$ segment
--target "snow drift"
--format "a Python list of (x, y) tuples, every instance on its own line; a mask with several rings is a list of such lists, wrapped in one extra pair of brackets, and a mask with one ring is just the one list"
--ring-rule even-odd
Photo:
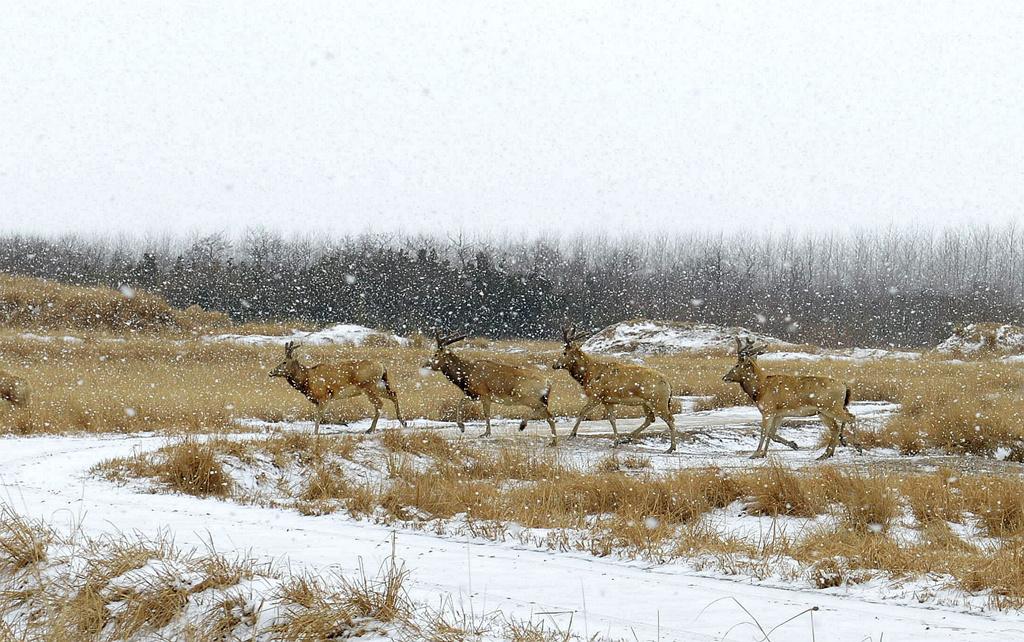
[(409, 339), (363, 326), (352, 324), (339, 324), (314, 332), (306, 332), (294, 331), (290, 334), (284, 335), (254, 335), (226, 334), (209, 336), (204, 339), (211, 342), (221, 342), (226, 341), (252, 345), (282, 345), (290, 341), (296, 341), (303, 344), (318, 345), (336, 344), (357, 346), (361, 346), (369, 340), (380, 345), (409, 345)]
[(589, 352), (606, 353), (626, 353), (663, 354), (717, 350), (734, 350), (734, 337), (739, 335), (750, 336), (780, 347), (793, 345), (780, 339), (738, 327), (725, 327), (712, 324), (638, 319), (621, 322), (607, 327), (584, 342), (583, 349)]
[(1024, 354), (1024, 327), (988, 322), (990, 323), (974, 323), (955, 328), (953, 334), (936, 347), (939, 352), (968, 356), (984, 354)]

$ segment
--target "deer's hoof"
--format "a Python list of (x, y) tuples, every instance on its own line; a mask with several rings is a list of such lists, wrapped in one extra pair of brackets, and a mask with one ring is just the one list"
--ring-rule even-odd
[(676, 450), (676, 446), (672, 445), (665, 451), (667, 455), (675, 452)]
[(766, 457), (766, 453), (756, 451), (748, 458), (753, 459), (759, 459), (764, 458)]
[(793, 450), (798, 450), (798, 445), (794, 442), (789, 442), (785, 445), (787, 445)]
[(828, 459), (832, 457), (834, 453), (831, 453), (827, 451), (823, 453), (823, 454), (816, 458), (816, 461), (823, 461)]
[(492, 435), (488, 432), (483, 433), (477, 436), (481, 439), (489, 437)]

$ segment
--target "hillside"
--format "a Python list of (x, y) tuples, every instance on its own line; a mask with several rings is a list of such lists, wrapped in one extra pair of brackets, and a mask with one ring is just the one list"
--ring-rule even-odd
[(47, 330), (105, 330), (118, 332), (163, 330), (194, 332), (232, 325), (227, 316), (221, 313), (206, 311), (195, 305), (183, 310), (172, 307), (163, 297), (139, 290), (124, 287), (119, 290), (98, 286), (81, 286), (67, 285), (47, 280), (0, 273), (0, 326), (18, 329)]

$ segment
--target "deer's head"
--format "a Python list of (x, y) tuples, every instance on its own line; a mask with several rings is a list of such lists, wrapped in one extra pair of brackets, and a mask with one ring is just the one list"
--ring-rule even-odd
[(285, 353), (285, 359), (269, 373), (269, 377), (287, 377), (302, 367), (294, 355), (294, 351), (300, 346), (297, 343), (290, 341), (284, 345)]
[(723, 376), (723, 380), (727, 382), (741, 383), (748, 378), (754, 373), (754, 358), (759, 355), (767, 351), (768, 346), (763, 342), (757, 341), (750, 337), (746, 337), (741, 340), (740, 337), (736, 337), (737, 359), (737, 364)]
[(422, 367), (434, 370), (440, 370), (445, 360), (446, 355), (450, 355), (449, 346), (465, 339), (467, 335), (441, 335), (435, 331), (435, 350), (429, 359), (424, 363)]
[(563, 327), (562, 333), (563, 335), (563, 352), (551, 366), (554, 369), (567, 369), (584, 358), (581, 346), (586, 336), (577, 332), (574, 326)]

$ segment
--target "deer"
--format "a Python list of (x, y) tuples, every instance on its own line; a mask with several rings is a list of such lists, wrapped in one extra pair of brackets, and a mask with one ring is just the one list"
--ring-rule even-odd
[(30, 395), (28, 384), (24, 379), (8, 373), (4, 371), (0, 371), (0, 399), (7, 401), (14, 409), (22, 409), (27, 407), (29, 403)]
[[(485, 432), (479, 436), (483, 438), (491, 435), (491, 403), (524, 406), (533, 410), (534, 414), (542, 413), (551, 430), (551, 446), (557, 446), (556, 425), (549, 406), (552, 384), (544, 373), (534, 368), (507, 364), (487, 359), (468, 359), (449, 350), (451, 346), (465, 339), (467, 335), (445, 336), (435, 332), (435, 351), (422, 367), (440, 372), (453, 384), (462, 390), (464, 395), (459, 401), (456, 411), (456, 422), (461, 432), (466, 432), (463, 420), (465, 402), (469, 400), (480, 401), (486, 424)], [(520, 432), (527, 427), (529, 416), (524, 416), (519, 425)]]
[[(659, 417), (665, 421), (669, 428), (670, 444), (667, 453), (676, 451), (676, 433), (672, 407), (671, 386), (665, 377), (655, 370), (646, 366), (601, 360), (586, 354), (582, 349), (582, 343), (585, 337), (576, 333), (575, 328), (563, 328), (563, 352), (551, 366), (555, 370), (564, 369), (582, 387), (587, 400), (579, 415), (570, 434), (571, 439), (576, 437), (581, 423), (586, 415), (598, 406), (603, 406), (606, 418), (611, 423), (616, 445), (632, 441)], [(645, 420), (639, 427), (620, 439), (616, 424), (615, 405), (639, 406), (645, 411)]]
[(382, 398), (388, 399), (394, 404), (396, 417), (403, 428), (407, 425), (402, 417), (397, 396), (389, 381), (387, 370), (381, 363), (370, 360), (348, 360), (327, 364), (323, 363), (307, 367), (301, 364), (294, 354), (299, 345), (291, 341), (285, 344), (285, 359), (269, 373), (270, 377), (281, 377), (315, 405), (315, 423), (314, 434), (318, 437), (326, 405), (334, 399), (352, 398), (364, 393), (374, 408), (374, 415), (367, 434), (375, 431), (383, 405)]
[[(759, 443), (751, 458), (765, 458), (770, 440), (785, 444), (797, 450), (797, 443), (777, 437), (776, 432), (781, 421), (786, 418), (818, 416), (831, 431), (827, 447), (818, 460), (828, 459), (834, 455), (837, 442), (847, 444), (842, 432), (847, 424), (854, 426), (857, 418), (848, 410), (851, 394), (848, 384), (827, 377), (766, 374), (756, 362), (756, 357), (767, 351), (768, 345), (748, 337), (743, 340), (736, 336), (737, 364), (723, 377), (723, 381), (738, 383), (755, 404), (762, 415)], [(859, 452), (859, 444), (855, 444)]]

